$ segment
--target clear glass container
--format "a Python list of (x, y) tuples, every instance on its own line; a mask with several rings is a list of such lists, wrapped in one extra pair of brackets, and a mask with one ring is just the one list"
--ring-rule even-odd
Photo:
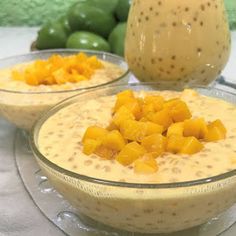
[[(181, 230), (196, 226), (206, 222), (231, 207), (236, 201), (236, 169), (220, 175), (192, 181), (184, 182), (161, 184), (145, 184), (109, 181), (102, 179), (83, 175), (70, 171), (55, 164), (41, 153), (38, 141), (39, 134), (43, 125), (55, 114), (61, 111), (62, 109), (72, 105), (78, 107), (85, 101), (115, 94), (126, 89), (131, 89), (135, 91), (151, 91), (159, 89), (159, 83), (153, 84), (140, 84), (111, 86), (106, 88), (102, 88), (87, 92), (73, 97), (59, 104), (44, 115), (36, 124), (30, 138), (30, 144), (39, 166), (50, 182), (61, 195), (81, 213), (101, 223), (117, 228), (133, 232), (146, 233), (167, 233)], [(236, 102), (236, 95), (216, 89), (215, 88), (194, 88), (201, 94), (213, 97), (217, 97), (235, 104)], [(168, 86), (164, 89), (170, 89)]]
[(44, 91), (25, 91), (17, 90), (19, 91), (4, 89), (0, 89), (0, 115), (4, 117), (9, 121), (14, 124), (18, 127), (24, 129), (29, 130), (41, 114), (53, 106), (57, 103), (67, 98), (89, 89), (93, 89), (100, 86), (104, 86), (108, 85), (112, 83), (123, 82), (128, 82), (129, 76), (129, 72), (128, 67), (125, 61), (121, 57), (111, 54), (103, 52), (80, 50), (61, 49), (57, 50), (48, 50), (35, 52), (23, 55), (16, 56), (0, 60), (0, 69), (8, 69), (10, 70), (13, 66), (24, 63), (28, 63), (38, 59), (46, 59), (54, 54), (58, 54), (63, 56), (67, 56), (81, 52), (85, 52), (88, 56), (96, 55), (100, 59), (106, 62), (109, 62), (116, 65), (121, 68), (124, 72), (121, 76), (110, 81), (105, 83), (101, 83), (95, 84), (91, 83), (91, 86), (83, 87), (77, 88), (79, 89), (67, 90), (63, 89), (58, 91), (48, 91), (46, 87)]
[(160, 81), (172, 83), (173, 87), (187, 85), (207, 85), (218, 77), (228, 61), (230, 50), (230, 43), (231, 39), (228, 24), (227, 17), (224, 4), (224, 0), (211, 0), (207, 1), (203, 0), (183, 0), (179, 1), (173, 0), (149, 0), (147, 1), (133, 0), (128, 21), (125, 55), (131, 71), (142, 81)]

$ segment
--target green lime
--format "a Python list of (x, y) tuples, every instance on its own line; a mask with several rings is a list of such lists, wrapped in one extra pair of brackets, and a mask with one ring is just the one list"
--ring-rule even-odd
[(120, 23), (114, 28), (109, 37), (109, 40), (108, 40), (111, 47), (111, 51), (116, 54), (122, 56), (124, 56), (124, 49), (125, 39), (126, 33), (127, 23)]
[(72, 33), (71, 26), (70, 28), (68, 17), (67, 16), (63, 16), (59, 18), (58, 22), (61, 23), (65, 30), (68, 35)]
[(72, 48), (81, 49), (94, 50), (110, 52), (110, 46), (108, 42), (103, 38), (100, 36), (90, 32), (80, 31), (82, 32), (75, 32), (69, 36), (66, 45), (67, 48)]
[(50, 22), (46, 24), (39, 30), (38, 35), (36, 42), (36, 47), (39, 49), (46, 49), (61, 48), (65, 48), (67, 39), (67, 34), (64, 28), (61, 23), (55, 22)]
[(79, 3), (77, 4), (72, 6), (69, 11), (68, 13), (68, 17), (71, 28), (74, 31), (80, 31), (82, 30), (92, 32), (101, 36), (105, 38), (107, 38), (110, 33), (115, 26), (116, 25), (116, 21), (114, 16), (110, 13), (105, 12), (105, 11), (85, 3)]
[(131, 0), (119, 0), (116, 8), (115, 13), (116, 17), (120, 20), (118, 21), (123, 21), (121, 22), (127, 21), (130, 7), (131, 3)]

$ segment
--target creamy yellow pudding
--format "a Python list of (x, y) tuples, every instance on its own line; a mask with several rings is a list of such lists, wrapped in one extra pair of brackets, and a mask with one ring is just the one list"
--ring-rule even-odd
[[(99, 96), (93, 99), (79, 100), (60, 109), (46, 120), (37, 132), (36, 143), (37, 147), (46, 159), (38, 158), (39, 164), (57, 190), (81, 212), (94, 219), (114, 227), (130, 231), (148, 233), (172, 232), (195, 226), (203, 223), (215, 216), (235, 203), (236, 193), (234, 176), (216, 181), (203, 181), (199, 183), (184, 184), (180, 182), (196, 181), (225, 173), (234, 170), (236, 166), (236, 126), (234, 119), (236, 108), (233, 104), (214, 98), (201, 95), (190, 90), (186, 90), (182, 93), (170, 91), (154, 92), (136, 92), (137, 96), (143, 97), (147, 94), (161, 95), (169, 99), (178, 97), (187, 103), (194, 117), (203, 117), (207, 120), (221, 119), (227, 130), (227, 137), (221, 141), (204, 143), (204, 149), (193, 155), (174, 154), (166, 153), (156, 159), (159, 167), (158, 171), (152, 174), (136, 174), (131, 166), (124, 166), (114, 160), (105, 160), (93, 154), (89, 156), (83, 154), (81, 141), (87, 127), (95, 124), (105, 128), (111, 119), (111, 111), (114, 105), (115, 96)], [(90, 177), (101, 180), (100, 182), (92, 181)], [(65, 170), (75, 173), (80, 175), (69, 174)], [(150, 185), (148, 184), (171, 184), (169, 185)], [(102, 180), (107, 181), (112, 181), (103, 184)], [(48, 161), (55, 164), (47, 165)], [(58, 167), (63, 168), (58, 171)], [(40, 155), (36, 152), (36, 156)]]
[[(115, 181), (143, 183), (166, 183), (187, 181), (214, 176), (235, 169), (236, 165), (236, 125), (234, 118), (236, 115), (236, 107), (230, 104), (220, 100), (199, 95), (195, 95), (188, 92), (179, 93), (165, 91), (167, 92), (158, 92), (158, 95), (164, 95), (165, 98), (172, 98), (181, 97), (188, 105), (194, 117), (204, 117), (208, 120), (212, 120), (216, 117), (222, 120), (228, 131), (227, 138), (216, 142), (205, 142), (203, 150), (191, 156), (187, 155), (166, 153), (156, 159), (159, 167), (158, 171), (150, 175), (138, 175), (133, 172), (132, 166), (126, 167), (114, 160), (106, 161), (93, 154), (90, 157), (84, 154), (82, 150), (83, 146), (81, 141), (87, 127), (94, 125), (98, 125), (105, 128), (111, 119), (111, 111), (114, 105), (115, 97), (104, 97), (93, 100), (86, 101), (78, 106), (78, 104), (72, 105), (64, 109), (57, 113), (48, 120), (40, 130), (39, 142), (40, 150), (49, 160), (62, 167), (77, 173), (96, 178), (98, 177), (102, 179)], [(144, 96), (145, 93), (140, 92), (140, 96)], [(222, 111), (216, 114), (216, 109)]]
[[(125, 74), (125, 70), (118, 65), (98, 59), (102, 66), (92, 72), (89, 79), (82, 79), (77, 82), (65, 81), (56, 81), (55, 83), (49, 84), (47, 78), (45, 83), (32, 84), (22, 79), (14, 79), (14, 73), (19, 73), (16, 75), (21, 75), (22, 72), (22, 77), (27, 75), (27, 70), (38, 61), (28, 63), (18, 64), (10, 68), (0, 70), (0, 107), (1, 115), (8, 119), (11, 122), (17, 125), (18, 127), (29, 130), (37, 118), (46, 110), (62, 100), (78, 93), (78, 90), (84, 89), (112, 82), (121, 77)], [(29, 77), (32, 82), (35, 77), (37, 81), (37, 73), (34, 74), (30, 73)], [(64, 75), (62, 74), (58, 79), (63, 80)], [(42, 74), (45, 72), (39, 70)], [(31, 79), (34, 76), (32, 80)]]
[(215, 79), (220, 74), (228, 59), (230, 51), (230, 34), (223, 0), (211, 0), (207, 1), (203, 0), (183, 0), (179, 1), (173, 0), (149, 0), (147, 1), (133, 0), (129, 17), (126, 41), (126, 48), (125, 52), (127, 61), (132, 72), (142, 81), (171, 81), (177, 85), (189, 83), (206, 85)]

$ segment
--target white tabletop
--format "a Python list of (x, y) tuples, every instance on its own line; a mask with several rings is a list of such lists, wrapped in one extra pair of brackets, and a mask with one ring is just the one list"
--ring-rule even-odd
[[(0, 200), (0, 236), (4, 235), (15, 236), (29, 236), (33, 235), (40, 236), (61, 236), (64, 234), (60, 231), (46, 219), (33, 202), (24, 188), (14, 163), (13, 147), (14, 141), (15, 127), (0, 119)], [(0, 58), (2, 58), (14, 55), (26, 53), (30, 51), (30, 44), (35, 40), (38, 28), (6, 28), (0, 27)], [(233, 43), (231, 57), (223, 73), (227, 80), (232, 82), (236, 82), (236, 32), (232, 32), (232, 41)], [(221, 236), (232, 236), (236, 235), (236, 224), (226, 232)]]

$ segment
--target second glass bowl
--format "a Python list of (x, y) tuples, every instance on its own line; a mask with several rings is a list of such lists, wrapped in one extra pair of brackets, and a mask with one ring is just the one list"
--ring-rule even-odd
[[(0, 69), (7, 69), (11, 70), (15, 65), (27, 63), (40, 59), (46, 59), (54, 54), (58, 54), (62, 56), (67, 56), (82, 52), (86, 53), (89, 57), (95, 55), (99, 59), (113, 64), (119, 67), (124, 71), (122, 75), (108, 82), (100, 83), (97, 84), (91, 83), (91, 86), (82, 87), (75, 89), (71, 90), (67, 90), (63, 89), (59, 91), (17, 91), (5, 89), (0, 89), (0, 114), (12, 123), (18, 127), (27, 130), (29, 130), (37, 119), (42, 113), (56, 104), (61, 101), (67, 98), (77, 94), (83, 91), (101, 86), (105, 86), (113, 83), (122, 82), (128, 82), (129, 76), (129, 72), (128, 67), (124, 60), (120, 57), (109, 53), (93, 51), (79, 50), (61, 49), (63, 50), (48, 50), (37, 52), (27, 54), (4, 59), (0, 60)], [(1, 84), (1, 77), (0, 82)]]

